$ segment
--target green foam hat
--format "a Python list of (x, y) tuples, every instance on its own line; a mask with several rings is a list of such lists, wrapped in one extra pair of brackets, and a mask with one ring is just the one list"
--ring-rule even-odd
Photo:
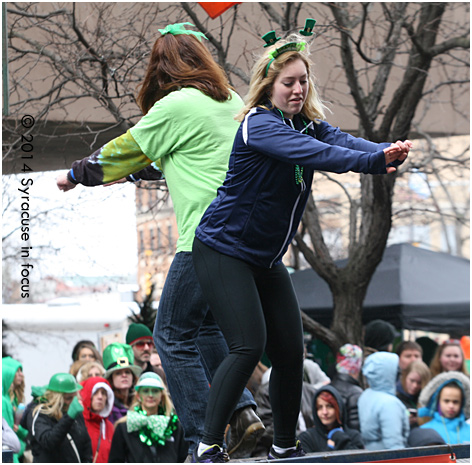
[(82, 387), (76, 380), (72, 374), (68, 373), (57, 373), (52, 376), (46, 388), (47, 390), (56, 392), (65, 393), (74, 393), (82, 389)]
[(106, 370), (105, 377), (107, 380), (111, 376), (113, 372), (125, 369), (130, 369), (137, 379), (143, 370), (134, 364), (134, 355), (132, 347), (130, 345), (115, 342), (108, 345), (103, 352), (103, 363)]

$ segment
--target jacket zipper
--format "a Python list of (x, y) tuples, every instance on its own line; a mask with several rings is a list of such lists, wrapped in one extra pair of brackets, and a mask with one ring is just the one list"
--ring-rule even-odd
[(302, 178), (301, 186), (301, 190), (297, 198), (291, 213), (290, 221), (287, 233), (282, 245), (282, 246), (277, 254), (270, 264), (271, 269), (273, 265), (285, 247), (290, 236), (293, 223), (294, 217), (297, 207), (302, 195), (305, 191), (306, 189), (306, 185), (304, 179)]
[[(300, 193), (297, 198), (292, 211), (289, 225), (287, 233), (282, 245), (282, 246), (277, 254), (270, 264), (269, 268), (271, 268), (285, 247), (287, 242), (290, 235), (294, 217), (299, 201), (306, 188), (306, 184), (303, 178), (301, 180), (301, 189)], [(295, 130), (295, 128), (292, 120), (289, 120), (291, 128)], [(283, 115), (281, 111), (283, 124), (287, 124)], [(309, 129), (306, 126), (304, 130)]]

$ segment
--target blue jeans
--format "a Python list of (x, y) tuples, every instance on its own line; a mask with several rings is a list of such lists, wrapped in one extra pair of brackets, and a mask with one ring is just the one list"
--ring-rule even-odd
[[(185, 433), (185, 438), (189, 443), (190, 454), (203, 436), (206, 409), (213, 375), (229, 352), (227, 344), (220, 330), (209, 311), (209, 307), (204, 298), (194, 269), (191, 252), (179, 252), (175, 256), (168, 273), (160, 301), (153, 336), (166, 375), (168, 386), (176, 411)], [(256, 405), (251, 393), (245, 388), (236, 409)]]

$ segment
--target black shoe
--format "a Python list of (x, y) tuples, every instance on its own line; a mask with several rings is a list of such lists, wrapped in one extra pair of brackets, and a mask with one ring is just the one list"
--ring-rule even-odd
[(232, 459), (243, 458), (249, 458), (252, 452), (256, 446), (259, 439), (264, 432), (265, 428), (259, 417), (256, 414), (251, 406), (238, 410), (234, 413), (230, 423), (228, 447), (228, 452)]
[(198, 444), (193, 453), (192, 463), (223, 463), (229, 461), (229, 457), (227, 453), (217, 445), (214, 445), (203, 452), (202, 455), (198, 455)]
[(273, 460), (285, 458), (293, 458), (305, 456), (306, 454), (302, 449), (300, 441), (297, 440), (296, 447), (295, 449), (292, 449), (282, 454), (278, 454), (271, 446), (271, 448), (268, 455), (268, 460)]

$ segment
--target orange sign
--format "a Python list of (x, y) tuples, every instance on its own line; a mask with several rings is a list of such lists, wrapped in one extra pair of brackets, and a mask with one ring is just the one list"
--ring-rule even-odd
[(198, 2), (211, 18), (214, 19), (219, 16), (233, 6), (243, 2)]

